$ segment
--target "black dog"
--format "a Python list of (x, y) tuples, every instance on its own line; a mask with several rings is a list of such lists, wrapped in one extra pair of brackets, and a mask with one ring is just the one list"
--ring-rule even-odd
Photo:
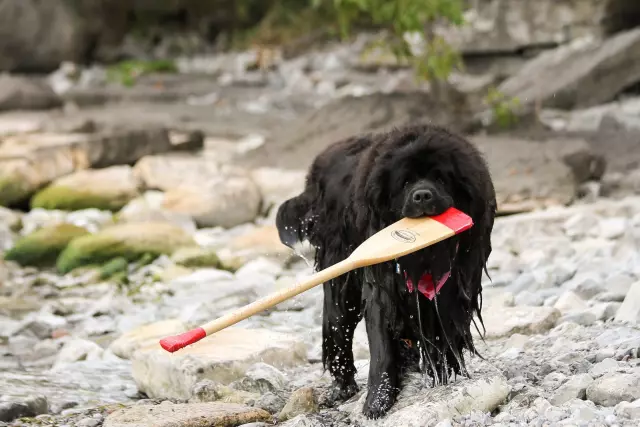
[[(401, 375), (404, 370), (421, 368), (432, 378), (434, 384), (446, 384), (452, 373), (467, 375), (463, 354), (463, 349), (476, 354), (470, 329), (474, 314), (481, 320), (481, 277), (491, 250), (491, 235), (496, 209), (495, 192), (489, 171), (479, 151), (462, 137), (439, 127), (422, 125), (393, 130), (387, 133), (349, 138), (329, 147), (316, 158), (309, 171), (304, 192), (282, 204), (277, 213), (276, 223), (282, 242), (289, 246), (306, 239), (316, 248), (316, 269), (323, 269), (347, 258), (355, 248), (376, 232), (402, 218), (438, 215), (453, 206), (473, 217), (474, 227), (458, 235), (396, 260), (357, 270), (324, 284), (323, 337), (323, 363), (335, 379), (334, 400), (345, 400), (357, 393), (352, 346), (354, 329), (364, 315), (371, 356), (367, 398), (363, 410), (368, 418), (382, 417), (394, 403), (399, 389)], [(434, 298), (434, 282), (438, 291)]]

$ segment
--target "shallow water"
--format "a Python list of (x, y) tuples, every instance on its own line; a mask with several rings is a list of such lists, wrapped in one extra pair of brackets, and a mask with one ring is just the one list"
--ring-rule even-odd
[(16, 400), (22, 400), (26, 397), (37, 395), (45, 395), (51, 409), (72, 407), (80, 409), (108, 403), (121, 403), (130, 401), (137, 396), (137, 389), (131, 375), (130, 361), (114, 359), (110, 360), (78, 362), (56, 371), (31, 370), (27, 371), (0, 371), (0, 394), (3, 400), (9, 401)]

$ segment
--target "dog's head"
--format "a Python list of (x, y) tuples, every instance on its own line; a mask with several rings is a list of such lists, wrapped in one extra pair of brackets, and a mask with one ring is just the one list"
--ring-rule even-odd
[[(354, 205), (358, 230), (366, 238), (387, 226), (405, 217), (415, 218), (440, 214), (453, 206), (471, 216), (475, 224), (472, 233), (484, 232), (484, 220), (494, 205), (492, 183), (484, 160), (478, 150), (465, 139), (442, 128), (429, 126), (417, 126), (389, 132), (361, 161), (356, 176), (356, 198)], [(460, 240), (459, 235), (403, 258), (404, 264), (441, 266), (440, 271), (433, 274), (446, 274)]]

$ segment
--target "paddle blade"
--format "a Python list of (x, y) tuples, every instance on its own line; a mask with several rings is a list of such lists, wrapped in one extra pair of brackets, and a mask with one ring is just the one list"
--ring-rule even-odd
[(348, 259), (359, 267), (376, 264), (398, 258), (424, 248), (462, 232), (474, 226), (472, 218), (455, 208), (450, 208), (440, 215), (413, 219), (409, 218), (404, 218), (373, 235), (358, 247)]

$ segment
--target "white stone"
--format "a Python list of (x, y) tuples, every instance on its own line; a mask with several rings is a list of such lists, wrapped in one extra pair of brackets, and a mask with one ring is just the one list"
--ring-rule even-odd
[(59, 353), (53, 366), (53, 371), (63, 369), (67, 365), (79, 361), (88, 360), (86, 361), (99, 360), (105, 351), (97, 344), (91, 341), (80, 339), (72, 339), (65, 344)]
[(542, 333), (552, 328), (560, 317), (560, 313), (557, 309), (550, 307), (504, 307), (499, 310), (487, 310), (483, 312), (483, 318), (486, 329), (486, 336), (489, 338), (496, 338), (509, 336), (515, 333), (528, 334)]
[(554, 307), (562, 313), (569, 313), (586, 310), (588, 306), (586, 302), (573, 292), (567, 291), (560, 296), (554, 305)]
[(598, 405), (607, 406), (614, 406), (623, 401), (627, 401), (631, 402), (640, 398), (640, 372), (633, 373), (635, 374), (619, 373), (608, 373), (596, 380), (587, 389), (587, 399)]
[(640, 323), (640, 280), (632, 285), (623, 302), (616, 314), (615, 320), (621, 322), (627, 322), (635, 324)]
[(207, 379), (224, 384), (227, 384), (243, 377), (248, 369), (257, 362), (263, 362), (280, 369), (305, 363), (307, 351), (306, 346), (295, 337), (286, 334), (263, 330), (229, 327), (175, 353), (169, 353), (159, 347), (141, 349), (135, 352), (132, 357), (133, 376), (139, 388), (152, 398), (165, 398), (190, 399), (194, 385), (202, 380)]
[(627, 219), (619, 217), (617, 218), (607, 218), (601, 219), (599, 224), (600, 232), (600, 237), (607, 239), (615, 239), (619, 238), (624, 235), (627, 228)]
[(584, 399), (586, 395), (586, 388), (594, 381), (590, 374), (579, 374), (571, 378), (554, 392), (550, 400), (550, 403), (556, 406), (562, 405), (570, 400), (575, 398)]

